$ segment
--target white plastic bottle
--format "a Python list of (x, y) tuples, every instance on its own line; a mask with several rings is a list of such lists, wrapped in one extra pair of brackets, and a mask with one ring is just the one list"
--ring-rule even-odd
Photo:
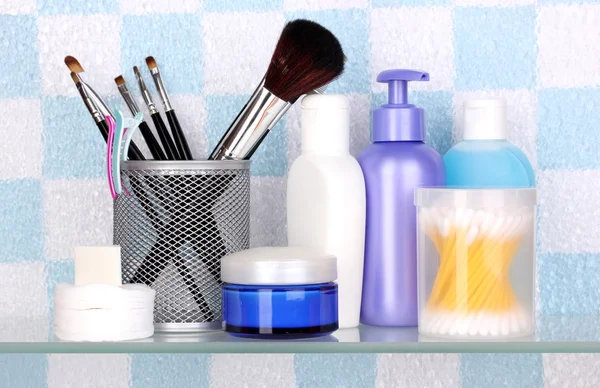
[(356, 327), (359, 323), (364, 257), (366, 199), (364, 178), (359, 163), (349, 154), (349, 104), (347, 98), (341, 95), (309, 95), (302, 100), (302, 153), (293, 163), (289, 172), (287, 190), (288, 245), (293, 246), (311, 246), (336, 256), (338, 268), (339, 328)]

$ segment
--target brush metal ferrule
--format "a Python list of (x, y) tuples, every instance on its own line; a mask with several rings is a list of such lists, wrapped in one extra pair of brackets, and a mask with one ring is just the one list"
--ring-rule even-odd
[(292, 104), (279, 98), (264, 87), (264, 78), (249, 100), (229, 128), (217, 146), (212, 152), (209, 159), (216, 160), (249, 159), (249, 158), (267, 134), (291, 106)]
[(158, 68), (156, 67), (150, 70), (153, 79), (158, 93), (160, 97), (165, 110), (165, 111), (169, 111), (173, 109), (171, 105)]
[(138, 106), (133, 97), (129, 91), (126, 84), (121, 84), (123, 85), (118, 85), (118, 89), (130, 111), (133, 116), (138, 115), (136, 114), (140, 112), (140, 110)]
[(115, 117), (113, 113), (101, 97), (97, 94), (93, 88), (92, 88), (80, 78), (80, 83), (90, 99), (92, 100), (97, 109), (100, 113), (104, 120), (106, 116), (110, 116), (114, 119)]
[(136, 73), (136, 76), (141, 93), (145, 103), (146, 104), (150, 114), (152, 115), (158, 112), (150, 94), (147, 88), (143, 79), (139, 73)]
[(76, 86), (83, 101), (86, 107), (96, 123), (98, 123), (105, 119), (100, 113), (96, 105), (90, 97), (85, 88), (81, 82), (76, 82)]

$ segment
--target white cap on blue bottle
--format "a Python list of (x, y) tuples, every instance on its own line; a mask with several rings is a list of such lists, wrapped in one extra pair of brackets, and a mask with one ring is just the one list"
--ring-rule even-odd
[(498, 140), (507, 138), (506, 111), (506, 103), (504, 99), (474, 99), (468, 100), (464, 103), (464, 121), (463, 140)]

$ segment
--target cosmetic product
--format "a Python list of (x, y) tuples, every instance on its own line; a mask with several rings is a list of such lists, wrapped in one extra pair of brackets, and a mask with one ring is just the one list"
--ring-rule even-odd
[(152, 56), (146, 58), (147, 67), (150, 71), (158, 93), (162, 102), (171, 130), (175, 144), (181, 159), (186, 160), (193, 160), (193, 156), (191, 152), (185, 136), (180, 125), (174, 110), (171, 105), (157, 64), (155, 60)]
[(119, 286), (121, 285), (121, 250), (120, 246), (113, 246), (83, 246), (75, 247), (74, 252), (75, 276), (75, 286), (98, 283)]
[[(148, 125), (145, 121), (142, 121), (139, 126), (141, 133), (152, 155), (155, 160), (167, 160), (166, 156), (159, 143), (153, 134)], [(136, 102), (129, 91), (123, 76), (121, 75), (115, 78), (115, 82), (121, 95), (122, 96), (132, 115), (136, 116), (140, 111)]]
[(346, 97), (339, 95), (310, 95), (302, 98), (302, 153), (293, 163), (288, 174), (287, 196), (288, 244), (313, 247), (336, 256), (337, 260), (339, 295), (339, 328), (348, 328), (357, 326), (359, 322), (364, 256), (365, 226), (365, 185), (363, 175), (358, 162), (349, 154), (349, 104)]
[[(77, 59), (69, 55), (65, 57), (65, 63), (71, 72), (71, 78), (75, 84), (84, 103), (96, 123), (105, 141), (108, 137), (108, 126), (105, 120), (106, 116), (115, 117), (109, 107), (93, 88), (83, 81), (81, 74), (84, 72), (83, 68)], [(135, 143), (131, 145), (129, 157), (132, 160), (145, 160), (144, 156)]]
[(107, 177), (108, 179), (110, 192), (113, 200), (117, 198), (117, 195), (114, 180), (112, 165), (112, 161), (113, 149), (115, 144), (115, 140), (116, 124), (112, 116), (106, 116), (106, 122), (108, 123), (108, 127), (107, 152), (106, 159)]
[(281, 34), (265, 76), (244, 107), (209, 156), (209, 160), (238, 159), (249, 159), (273, 127), (299, 97), (329, 83), (340, 75), (344, 68), (344, 55), (339, 41), (329, 30), (312, 21), (299, 19), (287, 23)]
[(141, 74), (135, 65), (133, 68), (142, 95), (162, 144), (165, 154), (168, 160), (180, 160), (180, 158), (175, 145), (161, 116), (154, 103)]
[(533, 333), (535, 280), (535, 224), (536, 190), (532, 188), (508, 189), (474, 189), (418, 188), (415, 193), (415, 204), (418, 210), (419, 294), (419, 334), (469, 339), (484, 338), (502, 338), (528, 336)]
[(444, 166), (441, 156), (431, 147), (425, 143), (425, 121), (423, 109), (408, 103), (407, 86), (408, 81), (429, 81), (429, 73), (412, 70), (388, 70), (378, 74), (377, 81), (388, 84), (388, 103), (373, 111), (372, 134), (373, 143), (361, 152), (358, 159), (365, 177), (367, 199), (365, 261), (361, 317), (361, 323), (378, 326), (417, 326), (418, 320), (417, 297), (417, 268), (416, 211), (414, 205), (414, 188), (421, 186), (443, 186), (445, 182)]
[(314, 249), (303, 247), (265, 247), (251, 249), (234, 253), (223, 258), (221, 266), (223, 313), (223, 330), (235, 336), (269, 339), (282, 339), (314, 337), (328, 335), (338, 329), (338, 291), (336, 283), (336, 257)]
[(123, 116), (122, 112), (118, 108), (115, 110), (116, 128), (114, 132), (114, 136), (111, 159), (109, 162), (109, 168), (111, 168), (115, 191), (118, 196), (122, 191), (120, 163), (122, 157), (125, 161), (127, 156), (123, 155), (128, 149), (131, 142), (131, 138), (139, 125), (143, 118), (143, 114), (141, 112), (137, 114), (135, 118), (128, 118)]
[(145, 285), (135, 284), (121, 285), (121, 258), (119, 246), (75, 247), (75, 284), (62, 283), (57, 285), (54, 292), (54, 332), (59, 339), (69, 341), (116, 341), (146, 338), (153, 334), (153, 310), (155, 291)]
[[(113, 117), (111, 112), (107, 110), (108, 108), (100, 110), (100, 109), (96, 103), (92, 98), (91, 88), (81, 80), (78, 74), (72, 71), (71, 73), (71, 77), (76, 86), (85, 105), (96, 124), (105, 141), (108, 141), (109, 130), (107, 120), (106, 122), (106, 117)], [(143, 155), (135, 143), (133, 143), (129, 151), (129, 158), (133, 160), (145, 160)], [(74, 57), (68, 57), (73, 59), (67, 62), (78, 71), (81, 67)], [(105, 106), (104, 102), (100, 99), (102, 102), (102, 106)]]
[(464, 105), (464, 121), (463, 140), (448, 151), (444, 157), (447, 174), (447, 184), (452, 187), (475, 188), (523, 188), (535, 186), (535, 176), (530, 162), (521, 150), (507, 141), (506, 114), (506, 102), (502, 99), (467, 100)]

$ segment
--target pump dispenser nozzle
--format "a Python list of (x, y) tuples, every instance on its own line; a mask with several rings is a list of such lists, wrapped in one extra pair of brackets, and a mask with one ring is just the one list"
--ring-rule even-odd
[(378, 82), (388, 84), (388, 104), (384, 104), (373, 112), (373, 142), (390, 141), (424, 141), (425, 137), (424, 114), (422, 109), (408, 103), (407, 89), (409, 81), (429, 81), (429, 74), (423, 71), (404, 69), (394, 69), (381, 72), (377, 77)]

